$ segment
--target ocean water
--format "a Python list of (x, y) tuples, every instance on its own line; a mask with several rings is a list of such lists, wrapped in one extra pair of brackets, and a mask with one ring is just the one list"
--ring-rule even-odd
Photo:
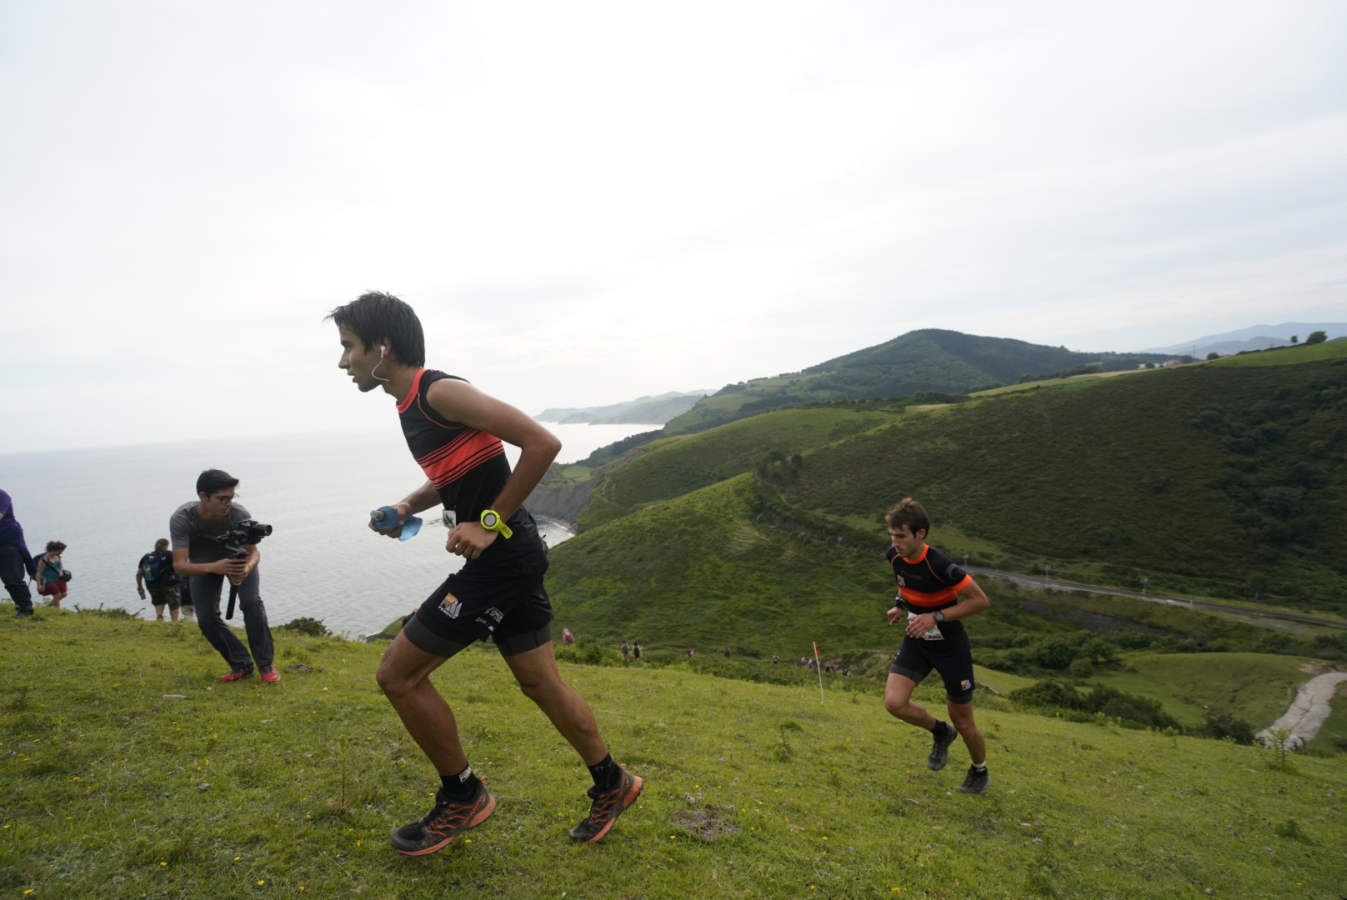
[[(36, 555), (53, 538), (68, 545), (63, 561), (73, 575), (65, 607), (125, 609), (152, 619), (154, 608), (135, 591), (136, 562), (161, 537), (168, 538), (168, 518), (178, 506), (195, 498), (194, 483), (201, 470), (218, 466), (239, 478), (238, 501), (259, 521), (273, 525), (274, 533), (261, 542), (261, 593), (273, 627), (299, 617), (319, 618), (332, 632), (352, 637), (374, 633), (419, 604), (463, 560), (444, 551), (445, 530), (439, 519), (439, 506), (424, 513), (425, 526), (415, 538), (401, 543), (368, 531), (368, 511), (401, 498), (425, 480), (396, 428), (362, 437), (284, 437), (267, 440), (216, 440), (0, 455), (0, 487), (9, 492), (29, 546)], [(655, 426), (546, 424), (564, 442), (560, 462), (578, 461), (597, 448)], [(545, 539), (553, 546), (571, 536), (561, 524), (540, 520)], [(518, 450), (506, 445), (512, 465)]]

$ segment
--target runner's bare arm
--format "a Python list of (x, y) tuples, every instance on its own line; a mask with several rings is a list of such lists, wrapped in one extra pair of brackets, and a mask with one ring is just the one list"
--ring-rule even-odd
[[(942, 610), (944, 619), (953, 620), (965, 617), (986, 610), (990, 605), (990, 600), (976, 582), (970, 579), (968, 586), (958, 592), (958, 603)], [(924, 613), (911, 617), (908, 621), (906, 632), (911, 636), (916, 637), (927, 632), (937, 624), (933, 613)]]
[(958, 601), (955, 605), (944, 610), (944, 615), (947, 620), (951, 620), (969, 616), (984, 611), (990, 607), (990, 600), (978, 584), (970, 579), (968, 586), (958, 592)]
[(440, 503), (439, 495), (434, 485), (429, 479), (395, 505), (403, 515), (404, 520), (407, 515), (423, 511)]
[(426, 396), (434, 410), (446, 418), (494, 435), (520, 448), (521, 455), (510, 477), (491, 507), (507, 520), (521, 505), (543, 476), (561, 448), (561, 442), (545, 428), (519, 409), (487, 395), (466, 382), (450, 379), (442, 379), (432, 384)]

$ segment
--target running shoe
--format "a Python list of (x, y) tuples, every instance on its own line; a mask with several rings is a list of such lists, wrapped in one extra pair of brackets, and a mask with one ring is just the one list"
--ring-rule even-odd
[(957, 730), (947, 723), (939, 722), (933, 732), (933, 746), (928, 758), (928, 768), (933, 771), (939, 771), (945, 767), (948, 757), (948, 749), (957, 735)]
[(249, 669), (235, 670), (218, 677), (219, 682), (234, 682), (251, 676), (253, 671), (250, 667)]
[(279, 671), (278, 673), (273, 665), (259, 668), (260, 678), (265, 683), (275, 683), (279, 681), (281, 677)]
[(437, 792), (435, 806), (417, 822), (396, 828), (391, 837), (391, 845), (398, 853), (409, 856), (429, 855), (448, 845), (465, 830), (478, 826), (492, 814), (496, 804), (494, 798), (479, 781), (475, 795), (467, 801), (454, 801), (447, 798), (443, 787)]
[(600, 791), (596, 786), (589, 789), (588, 795), (593, 801), (589, 816), (569, 832), (569, 836), (576, 841), (584, 843), (594, 843), (602, 839), (609, 831), (620, 814), (634, 803), (643, 788), (643, 778), (628, 773), (624, 768), (618, 785), (610, 791)]
[(963, 784), (958, 787), (958, 791), (969, 794), (980, 794), (985, 791), (989, 783), (989, 771), (984, 767), (979, 771), (976, 767), (970, 766)]

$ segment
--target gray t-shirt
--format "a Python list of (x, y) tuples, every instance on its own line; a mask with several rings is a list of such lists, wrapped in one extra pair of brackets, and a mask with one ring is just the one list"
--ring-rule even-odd
[(209, 563), (230, 557), (231, 553), (218, 539), (239, 522), (252, 518), (246, 508), (237, 503), (232, 504), (225, 518), (213, 523), (205, 523), (198, 514), (199, 501), (190, 501), (177, 509), (171, 516), (169, 526), (172, 548), (187, 548), (189, 561), (193, 563)]

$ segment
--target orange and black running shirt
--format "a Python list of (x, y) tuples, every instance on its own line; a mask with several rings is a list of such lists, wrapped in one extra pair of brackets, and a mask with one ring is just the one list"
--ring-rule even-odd
[[(446, 378), (462, 379), (439, 371), (422, 368), (417, 374), (406, 396), (397, 405), (401, 426), (411, 454), (438, 492), (445, 510), (454, 516), (448, 526), (461, 522), (476, 522), (499, 495), (512, 472), (501, 440), (492, 434), (444, 418), (432, 408), (427, 398), (428, 389), (434, 382)], [(494, 541), (483, 558), (514, 555), (535, 548), (521, 546), (529, 541), (524, 535), (521, 540)], [(517, 518), (526, 515), (522, 508), (510, 520), (512, 527)]]
[(900, 589), (900, 595), (906, 608), (914, 612), (930, 612), (957, 604), (957, 593), (972, 583), (972, 578), (942, 552), (923, 544), (921, 552), (915, 560), (903, 559), (896, 548), (890, 547), (887, 553)]

